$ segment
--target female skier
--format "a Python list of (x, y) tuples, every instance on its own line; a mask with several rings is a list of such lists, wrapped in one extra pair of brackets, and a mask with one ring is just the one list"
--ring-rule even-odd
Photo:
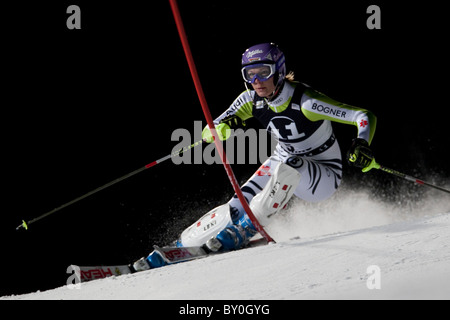
[[(340, 184), (342, 176), (342, 163), (341, 152), (330, 121), (354, 125), (359, 130), (347, 154), (348, 163), (366, 171), (370, 170), (373, 158), (372, 152), (369, 147), (374, 135), (376, 124), (376, 118), (370, 111), (338, 102), (304, 84), (294, 81), (293, 73), (286, 74), (285, 57), (282, 51), (273, 43), (263, 43), (248, 48), (242, 55), (242, 74), (247, 90), (240, 94), (227, 110), (214, 121), (219, 138), (225, 140), (229, 135), (229, 130), (237, 128), (250, 118), (255, 117), (276, 138), (278, 143), (271, 157), (267, 159), (251, 178), (243, 185), (241, 189), (254, 215), (262, 226), (267, 226), (275, 214), (285, 206), (292, 194), (306, 201), (316, 202), (329, 198), (337, 189)], [(177, 246), (203, 246), (212, 251), (222, 251), (238, 249), (246, 245), (251, 237), (257, 232), (236, 194), (229, 202), (212, 210), (183, 232), (177, 242)], [(154, 251), (146, 260), (151, 267), (159, 266), (161, 260)], [(209, 142), (214, 141), (208, 126), (203, 131), (202, 137)]]

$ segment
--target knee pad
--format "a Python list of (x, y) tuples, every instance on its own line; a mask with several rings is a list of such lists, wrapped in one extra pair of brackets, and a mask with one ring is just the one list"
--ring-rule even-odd
[(262, 226), (267, 226), (270, 222), (272, 217), (278, 213), (288, 202), (292, 196), (300, 180), (301, 175), (297, 170), (285, 163), (279, 163), (267, 184), (261, 192), (253, 198), (250, 204), (250, 208), (258, 221)]
[(186, 247), (191, 246), (200, 246), (206, 243), (208, 239), (217, 235), (217, 234), (228, 226), (232, 224), (230, 213), (230, 207), (228, 203), (217, 207), (210, 211), (185, 230), (181, 234), (179, 242), (182, 246)]

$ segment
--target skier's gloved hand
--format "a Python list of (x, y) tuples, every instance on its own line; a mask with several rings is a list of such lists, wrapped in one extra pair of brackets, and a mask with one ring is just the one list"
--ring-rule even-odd
[(363, 139), (359, 138), (355, 138), (353, 141), (351, 146), (347, 154), (348, 163), (352, 166), (358, 167), (363, 169), (363, 173), (369, 171), (372, 167), (372, 162), (374, 162), (374, 158), (372, 150), (371, 150), (367, 141)]
[[(227, 140), (230, 136), (231, 135), (231, 131), (230, 126), (225, 123), (221, 123), (215, 126), (215, 128), (218, 136), (221, 141)], [(202, 132), (202, 139), (206, 140), (206, 142), (210, 143), (214, 141), (213, 135), (208, 125), (207, 125)]]
[(228, 125), (230, 128), (235, 129), (245, 129), (246, 125), (246, 122), (241, 119), (241, 118), (234, 114), (231, 115), (226, 117), (221, 120), (220, 123), (224, 123)]

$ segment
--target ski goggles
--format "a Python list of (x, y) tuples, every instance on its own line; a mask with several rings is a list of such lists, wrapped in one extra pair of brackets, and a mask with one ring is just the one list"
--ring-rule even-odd
[(254, 83), (257, 78), (260, 81), (266, 81), (272, 77), (275, 74), (276, 70), (276, 65), (274, 64), (253, 64), (255, 65), (251, 65), (243, 67), (241, 71), (242, 71), (242, 75), (244, 79), (247, 83)]

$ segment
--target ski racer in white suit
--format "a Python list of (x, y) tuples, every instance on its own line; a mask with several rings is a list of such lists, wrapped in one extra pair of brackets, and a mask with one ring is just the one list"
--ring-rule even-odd
[[(338, 142), (333, 132), (331, 121), (357, 126), (357, 134), (347, 155), (349, 163), (361, 168), (365, 171), (370, 170), (373, 158), (372, 152), (369, 147), (375, 132), (376, 118), (370, 111), (338, 102), (304, 84), (294, 81), (292, 72), (286, 76), (285, 56), (274, 43), (263, 43), (249, 48), (242, 54), (242, 75), (246, 83), (254, 87), (241, 93), (226, 111), (214, 121), (218, 135), (224, 141), (228, 136), (226, 131), (243, 125), (248, 118), (255, 117), (277, 139), (278, 143), (274, 152), (242, 187), (241, 189), (254, 214), (262, 226), (267, 226), (275, 214), (285, 206), (292, 194), (306, 201), (319, 201), (329, 198), (337, 189), (342, 179), (342, 158)], [(212, 210), (183, 232), (177, 242), (177, 246), (205, 246), (211, 251), (237, 249), (246, 245), (251, 237), (257, 232), (236, 195), (228, 203)], [(206, 127), (202, 133), (209, 143), (213, 141), (211, 131)], [(148, 259), (151, 266), (151, 254)]]

